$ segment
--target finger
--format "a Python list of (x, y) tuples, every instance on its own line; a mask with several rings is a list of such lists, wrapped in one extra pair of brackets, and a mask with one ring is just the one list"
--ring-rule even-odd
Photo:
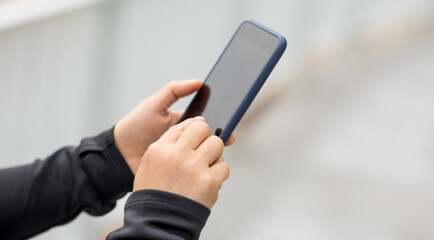
[(225, 146), (230, 146), (235, 142), (236, 138), (234, 134), (232, 133), (227, 141), (226, 140)]
[(179, 111), (172, 111), (170, 112), (171, 116), (171, 125), (172, 125), (176, 124), (181, 117), (184, 113), (186, 111), (182, 110), (177, 110)]
[[(186, 146), (191, 149), (196, 150), (203, 141), (207, 139), (210, 135), (210, 128), (208, 124), (206, 122), (202, 121), (195, 121), (185, 129), (181, 136), (179, 138), (178, 142), (183, 145)], [(195, 119), (198, 118), (197, 116)]]
[(200, 88), (202, 84), (200, 80), (196, 79), (192, 79), (185, 81), (173, 81), (165, 86), (153, 96), (154, 99), (161, 110), (167, 109), (175, 102), (180, 98), (191, 94), (195, 92)]
[(208, 166), (210, 166), (215, 162), (222, 156), (224, 147), (223, 141), (218, 137), (214, 135), (209, 137), (204, 141), (202, 143), (197, 149), (196, 152), (197, 152), (202, 156), (206, 156), (202, 159), (209, 161), (207, 162)]
[(223, 183), (229, 177), (230, 173), (230, 168), (228, 164), (224, 161), (222, 157), (216, 161), (210, 168), (210, 169), (216, 177), (218, 177), (220, 182)]
[(181, 135), (189, 125), (190, 126), (193, 122), (198, 121), (204, 121), (203, 118), (198, 117), (196, 118), (190, 118), (176, 125), (171, 127), (160, 137), (160, 141), (169, 142), (169, 143), (173, 143), (177, 141)]

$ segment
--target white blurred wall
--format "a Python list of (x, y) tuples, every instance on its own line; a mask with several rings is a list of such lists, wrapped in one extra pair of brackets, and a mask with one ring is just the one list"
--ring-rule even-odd
[[(434, 80), (434, 2), (426, 0), (338, 1), (301, 0), (171, 1), (108, 0), (83, 2), (80, 6), (17, 22), (0, 30), (0, 147), (2, 167), (28, 163), (39, 157), (43, 158), (61, 146), (78, 143), (80, 139), (109, 128), (139, 102), (173, 79), (204, 78), (240, 22), (245, 19), (254, 19), (285, 35), (289, 41), (287, 50), (237, 131), (238, 143), (226, 150), (225, 157), (232, 167), (231, 177), (221, 191), (220, 198), (202, 234), (203, 239), (430, 239), (434, 236), (434, 176), (433, 162), (434, 126), (433, 94)], [(123, 199), (115, 210), (104, 217), (92, 218), (84, 214), (73, 222), (40, 235), (34, 239), (102, 239), (107, 232), (121, 224)], [(185, 108), (189, 99), (177, 103), (175, 108)]]

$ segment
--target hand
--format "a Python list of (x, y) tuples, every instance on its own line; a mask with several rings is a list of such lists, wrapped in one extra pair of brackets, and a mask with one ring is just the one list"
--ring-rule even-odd
[(230, 170), (229, 166), (224, 162), (222, 157), (224, 145), (222, 140), (216, 136), (210, 136), (210, 128), (203, 118), (197, 117), (193, 119), (188, 119), (181, 123), (172, 127), (157, 141), (150, 146), (144, 156), (135, 178), (134, 187), (134, 191), (145, 189), (152, 189), (170, 192), (186, 197), (198, 202), (211, 209), (217, 200), (218, 196), (218, 192), (221, 187), (223, 182), (228, 178)]
[[(200, 80), (189, 80), (187, 81), (172, 81), (155, 94), (143, 101), (125, 117), (118, 122), (114, 129), (114, 136), (116, 145), (133, 172), (135, 174), (139, 166), (143, 155), (151, 144), (159, 139), (162, 134), (167, 131), (169, 127), (175, 124), (181, 116), (184, 111), (171, 111), (167, 109), (180, 98), (191, 94), (197, 91), (202, 85)], [(227, 146), (231, 144), (236, 140), (233, 134), (227, 142)]]

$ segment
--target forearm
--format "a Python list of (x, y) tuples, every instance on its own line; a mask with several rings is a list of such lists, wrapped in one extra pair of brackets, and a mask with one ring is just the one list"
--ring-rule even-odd
[(82, 211), (86, 211), (93, 215), (102, 215), (113, 209), (116, 200), (132, 189), (133, 176), (116, 147), (113, 140), (112, 131), (107, 131), (100, 135), (92, 138), (84, 139), (79, 147), (69, 147), (61, 149), (43, 161), (38, 160), (31, 164), (19, 167), (0, 170), (0, 236), (9, 239), (18, 239), (30, 237), (57, 225), (63, 224), (72, 220)]

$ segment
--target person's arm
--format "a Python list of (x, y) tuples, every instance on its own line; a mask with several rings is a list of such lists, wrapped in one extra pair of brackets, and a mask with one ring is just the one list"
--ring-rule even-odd
[(192, 200), (179, 195), (163, 191), (153, 190), (142, 190), (131, 193), (125, 205), (124, 216), (124, 226), (108, 235), (107, 240), (146, 239), (198, 239), (203, 228), (210, 213), (208, 208)]
[(222, 159), (223, 143), (221, 139), (215, 136), (210, 136), (210, 127), (200, 118), (187, 120), (171, 128), (156, 142), (151, 145), (145, 154), (136, 174), (134, 185), (134, 192), (129, 198), (125, 206), (124, 226), (108, 235), (107, 240), (136, 239), (198, 239), (208, 217), (210, 210), (217, 200), (219, 190), (229, 175), (229, 167)]
[(116, 200), (124, 196), (127, 192), (132, 190), (134, 175), (114, 143), (113, 128), (95, 137), (84, 139), (78, 147), (66, 147), (59, 150), (44, 160), (37, 160), (32, 164), (0, 170), (0, 239), (25, 239), (44, 231), (54, 226), (66, 223), (75, 218), (81, 211), (85, 211), (92, 215), (102, 215), (114, 208)]
[[(86, 211), (93, 215), (101, 215), (106, 213), (114, 207), (115, 201), (131, 189), (133, 178), (140, 164), (143, 155), (151, 144), (157, 140), (171, 126), (177, 122), (181, 115), (180, 111), (175, 112), (167, 110), (175, 101), (200, 89), (201, 83), (198, 79), (189, 81), (173, 81), (151, 97), (147, 98), (117, 124), (113, 130), (107, 131), (96, 137), (83, 140), (79, 147), (71, 147), (63, 148), (44, 160), (37, 160), (33, 164), (12, 168), (0, 170), (0, 238), (13, 239), (19, 239), (32, 236), (50, 228), (70, 221), (82, 211)], [(227, 142), (228, 146), (235, 141), (234, 135)]]

